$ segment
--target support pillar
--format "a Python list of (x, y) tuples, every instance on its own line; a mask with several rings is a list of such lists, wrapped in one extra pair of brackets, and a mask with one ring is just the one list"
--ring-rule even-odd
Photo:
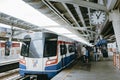
[(113, 10), (110, 14), (110, 20), (112, 20), (113, 27), (116, 39), (117, 44), (118, 46), (118, 50), (120, 54), (120, 14), (119, 10)]

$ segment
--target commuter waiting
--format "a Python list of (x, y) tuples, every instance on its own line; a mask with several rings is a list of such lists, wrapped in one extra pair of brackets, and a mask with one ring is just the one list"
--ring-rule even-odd
[(86, 61), (86, 49), (84, 45), (83, 44), (82, 51), (82, 62), (85, 63)]

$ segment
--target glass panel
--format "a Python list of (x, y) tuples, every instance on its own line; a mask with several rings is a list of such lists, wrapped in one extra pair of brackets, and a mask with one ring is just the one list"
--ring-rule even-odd
[(31, 39), (30, 38), (26, 38), (26, 40), (25, 38), (22, 44), (21, 53), (22, 56), (27, 57), (29, 56), (29, 52), (30, 42)]
[(48, 38), (50, 39), (45, 39), (44, 52), (44, 57), (47, 57), (56, 56), (57, 50), (57, 38)]
[(43, 57), (43, 43), (41, 39), (37, 40), (35, 40), (31, 41), (30, 48), (30, 50), (29, 57), (34, 58), (38, 58)]
[(69, 53), (71, 53), (75, 51), (75, 46), (73, 45), (69, 45), (68, 47)]
[(63, 55), (67, 53), (67, 48), (65, 44), (61, 45), (60, 44), (60, 49), (61, 55)]

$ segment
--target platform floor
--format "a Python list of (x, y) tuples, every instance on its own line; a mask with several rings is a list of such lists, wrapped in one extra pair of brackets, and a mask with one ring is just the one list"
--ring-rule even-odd
[(18, 59), (14, 58), (10, 59), (12, 58), (3, 58), (5, 59), (0, 59), (0, 66), (6, 65), (9, 64), (15, 63), (19, 62), (19, 57)]
[(89, 64), (81, 64), (78, 60), (77, 63), (73, 66), (64, 70), (57, 75), (53, 78), (50, 80), (59, 80), (57, 79), (62, 80), (120, 80), (120, 71), (113, 66), (113, 62), (111, 61), (106, 61), (92, 62)]

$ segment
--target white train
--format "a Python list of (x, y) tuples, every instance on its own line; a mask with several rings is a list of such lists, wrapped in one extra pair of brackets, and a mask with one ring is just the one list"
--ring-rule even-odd
[(0, 43), (0, 65), (11, 64), (11, 63), (15, 63), (19, 61), (20, 51), (21, 51), (20, 42), (12, 41), (11, 43), (11, 47), (9, 48), (9, 52), (7, 52), (6, 43), (6, 41), (1, 40)]
[(19, 64), (20, 70), (20, 74), (21, 76), (30, 75), (38, 75), (42, 74), (43, 76), (43, 74), (47, 76), (50, 79), (54, 76), (60, 71), (74, 61), (76, 57), (75, 50), (75, 44), (73, 40), (68, 39), (68, 38), (56, 35), (57, 34), (50, 33), (36, 32), (38, 33), (33, 33), (29, 35), (26, 35), (24, 38), (21, 50), (20, 65)]

